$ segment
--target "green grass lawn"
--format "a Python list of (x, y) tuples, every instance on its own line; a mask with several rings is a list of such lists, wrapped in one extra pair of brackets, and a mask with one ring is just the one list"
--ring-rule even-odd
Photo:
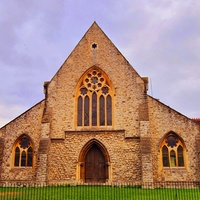
[(200, 189), (168, 189), (161, 188), (153, 189), (148, 189), (132, 187), (104, 186), (93, 186), (60, 186), (38, 187), (0, 187), (0, 200), (200, 200)]

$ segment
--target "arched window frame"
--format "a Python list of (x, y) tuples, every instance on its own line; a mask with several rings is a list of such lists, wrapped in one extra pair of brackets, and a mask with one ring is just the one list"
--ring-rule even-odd
[(13, 146), (12, 155), (12, 166), (15, 167), (33, 167), (33, 163), (34, 151), (32, 140), (31, 141), (30, 137), (25, 134), (24, 134), (19, 137), (18, 138), (15, 142)]
[(166, 134), (162, 140), (162, 142), (160, 148), (161, 155), (162, 167), (177, 167), (182, 168), (186, 166), (186, 150), (185, 145), (181, 137), (179, 137), (176, 133), (171, 131), (167, 134)]
[(99, 127), (103, 128), (104, 127), (113, 127), (114, 123), (114, 94), (112, 85), (110, 80), (106, 74), (100, 68), (96, 67), (92, 67), (84, 73), (80, 79), (78, 83), (76, 88), (75, 103), (75, 110), (76, 108), (75, 117), (75, 127), (80, 128), (84, 128)]

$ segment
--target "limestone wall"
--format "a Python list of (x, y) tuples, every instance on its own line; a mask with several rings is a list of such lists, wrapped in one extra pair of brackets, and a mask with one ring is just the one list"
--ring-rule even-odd
[[(196, 143), (196, 138), (199, 134), (199, 125), (188, 118), (184, 116), (167, 106), (157, 100), (150, 97), (148, 99), (149, 107), (150, 129), (151, 144), (153, 160), (153, 172), (154, 180), (157, 181), (165, 180), (166, 181), (193, 181), (197, 180), (198, 175), (199, 171), (198, 166), (198, 155)], [(171, 168), (167, 167), (163, 168), (162, 165), (162, 159), (160, 149), (160, 144), (163, 137), (170, 131), (172, 131), (179, 135), (183, 140), (185, 144), (186, 148), (185, 167), (175, 167)]]
[[(51, 137), (64, 138), (64, 131), (69, 130), (76, 130), (75, 107), (75, 101), (76, 87), (79, 80), (85, 71), (94, 66), (101, 68), (108, 76), (114, 88), (114, 126), (111, 128), (115, 130), (121, 129), (125, 129), (127, 136), (139, 136), (139, 113), (138, 108), (140, 104), (144, 103), (143, 92), (144, 94), (144, 81), (137, 73), (97, 25), (95, 23), (86, 34), (50, 82), (48, 86), (47, 108), (47, 112), (49, 116), (49, 122), (51, 122)], [(92, 48), (93, 43), (97, 44), (96, 49)]]
[[(4, 182), (16, 182), (14, 183), (20, 182), (26, 180), (27, 182), (32, 181), (35, 179), (35, 170), (37, 159), (36, 161), (39, 143), (41, 128), (41, 122), (43, 111), (44, 102), (42, 101), (12, 121), (1, 129), (2, 135), (3, 140), (4, 138), (4, 145), (2, 162), (1, 177), (1, 181)], [(31, 139), (33, 143), (34, 149), (34, 155), (33, 164), (34, 162), (33, 168), (31, 167), (25, 167), (27, 168), (19, 167), (14, 167), (14, 155), (12, 155), (13, 146), (18, 137), (22, 135), (23, 134), (27, 134)]]
[(141, 180), (141, 160), (139, 152), (140, 151), (139, 138), (125, 139), (124, 135), (124, 131), (98, 132), (90, 132), (90, 131), (82, 133), (80, 132), (73, 131), (71, 132), (66, 132), (65, 140), (52, 139), (51, 146), (49, 154), (48, 181), (51, 182), (79, 182), (80, 174), (78, 167), (79, 157), (83, 147), (86, 143), (93, 139), (95, 139), (102, 143), (105, 147), (107, 149), (110, 161), (110, 168), (109, 175), (110, 179), (107, 181), (118, 182), (130, 182), (137, 181)]
[[(42, 101), (5, 126), (0, 131), (0, 164), (1, 181), (8, 182), (37, 181), (53, 183), (57, 182), (72, 183), (81, 182), (80, 171), (81, 166), (79, 158), (81, 152), (85, 144), (92, 140), (98, 141), (104, 146), (107, 151), (109, 159), (108, 182), (159, 181), (192, 181), (199, 180), (200, 153), (200, 125), (146, 94), (147, 84), (148, 80), (141, 78), (119, 51), (98, 26), (94, 23), (55, 75), (50, 81), (45, 83), (45, 101)], [(113, 107), (113, 126), (103, 127), (77, 127), (76, 120), (76, 87), (82, 75), (89, 69), (94, 66), (99, 68), (105, 72), (109, 78), (109, 82), (112, 84), (114, 92)], [(163, 168), (160, 148), (161, 138), (170, 131), (177, 133), (183, 140), (186, 147), (186, 152), (185, 167), (179, 168)], [(34, 163), (33, 168), (23, 167), (18, 168), (13, 166), (12, 147), (18, 137), (23, 134), (27, 134), (32, 140), (34, 147)]]

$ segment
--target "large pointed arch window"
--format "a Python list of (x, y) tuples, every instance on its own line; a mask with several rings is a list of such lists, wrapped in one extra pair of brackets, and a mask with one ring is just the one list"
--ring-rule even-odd
[(32, 167), (33, 163), (33, 145), (29, 137), (25, 135), (23, 135), (17, 139), (14, 146), (13, 147), (14, 165), (13, 163), (14, 167)]
[(78, 86), (77, 103), (77, 126), (81, 127), (102, 126), (112, 126), (113, 124), (113, 92), (110, 81), (109, 80), (107, 76), (104, 72), (98, 68), (92, 68), (84, 74), (80, 81)]
[(184, 154), (185, 150), (183, 143), (177, 134), (170, 132), (171, 133), (167, 134), (162, 143), (161, 147), (162, 159), (162, 163), (163, 167), (184, 167), (185, 165), (185, 158)]

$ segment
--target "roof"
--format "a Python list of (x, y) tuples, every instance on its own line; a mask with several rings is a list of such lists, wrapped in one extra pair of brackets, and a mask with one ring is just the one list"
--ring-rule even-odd
[(200, 118), (192, 118), (192, 120), (196, 121), (200, 121)]
[(200, 124), (200, 118), (192, 118), (192, 120)]

